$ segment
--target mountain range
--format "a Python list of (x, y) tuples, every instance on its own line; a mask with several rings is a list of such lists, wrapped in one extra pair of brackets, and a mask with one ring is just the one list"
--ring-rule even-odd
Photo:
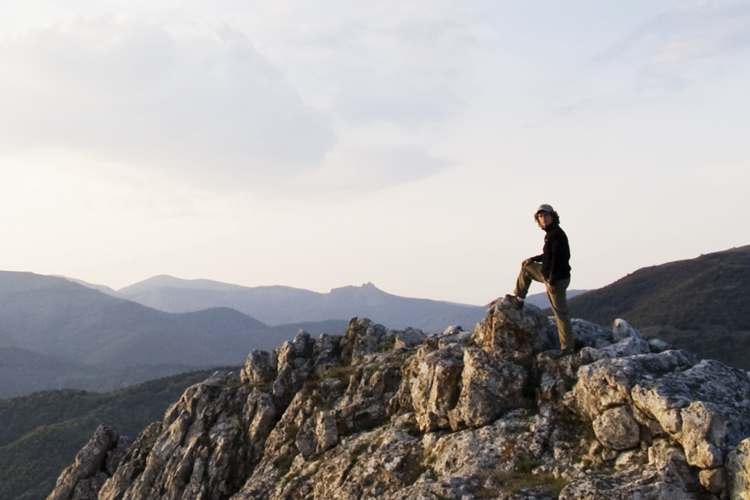
[(0, 272), (0, 397), (7, 397), (44, 389), (69, 388), (110, 389), (199, 367), (241, 364), (248, 346), (267, 348), (292, 336), (300, 327), (315, 333), (342, 331), (345, 321), (326, 321), (270, 326), (235, 310), (224, 307), (179, 314), (160, 311), (61, 278), (30, 273)]
[(177, 313), (200, 310), (215, 307), (229, 307), (271, 325), (305, 321), (317, 321), (331, 319), (346, 319), (357, 315), (383, 318), (382, 322), (392, 328), (414, 327), (429, 332), (437, 332), (452, 324), (459, 324), (470, 328), (480, 319), (484, 311), (481, 307), (435, 300), (402, 297), (385, 292), (369, 282), (359, 286), (347, 286), (333, 289), (326, 293), (284, 286), (269, 286), (247, 287), (207, 280), (185, 280), (167, 276), (157, 276), (119, 290), (117, 295), (159, 310)]
[[(429, 332), (441, 331), (449, 325), (461, 325), (469, 330), (482, 317), (484, 307), (432, 300), (402, 297), (385, 292), (370, 284), (337, 288), (326, 294), (286, 287), (245, 287), (206, 280), (184, 280), (161, 276), (116, 291), (103, 285), (95, 285), (71, 278), (22, 272), (0, 272), (0, 397), (9, 397), (46, 389), (75, 388), (93, 390), (108, 390), (200, 367), (242, 364), (248, 348), (268, 348), (293, 336), (300, 328), (312, 333), (341, 333), (350, 317), (376, 313), (388, 327), (415, 326)], [(246, 312), (253, 312), (263, 317), (264, 322)]]
[[(460, 325), (469, 330), (483, 315), (484, 307), (443, 301), (404, 297), (385, 292), (371, 283), (337, 288), (325, 293), (283, 286), (249, 287), (209, 280), (187, 280), (161, 275), (117, 290), (71, 278), (14, 272), (0, 272), (0, 398), (47, 389), (71, 388), (108, 390), (200, 367), (240, 364), (248, 348), (268, 348), (304, 329), (313, 334), (342, 332), (348, 318), (356, 316), (377, 317), (390, 328), (418, 327), (431, 334), (442, 330), (449, 325)], [(644, 267), (598, 290), (572, 290), (569, 295), (572, 315), (606, 325), (615, 317), (628, 317), (647, 336), (657, 336), (675, 345), (741, 367), (750, 368), (750, 301), (750, 245), (679, 261)], [(529, 295), (528, 302), (543, 307), (547, 304), (545, 294)]]

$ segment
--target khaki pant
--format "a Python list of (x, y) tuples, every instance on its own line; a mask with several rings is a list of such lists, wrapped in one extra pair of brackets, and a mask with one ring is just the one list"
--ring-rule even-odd
[(570, 278), (562, 279), (555, 282), (553, 287), (544, 281), (541, 264), (537, 262), (530, 262), (522, 267), (518, 277), (515, 290), (514, 295), (520, 298), (525, 298), (531, 284), (532, 280), (545, 283), (546, 290), (554, 315), (557, 327), (561, 348), (561, 350), (572, 350), (574, 347), (574, 340), (571, 323), (569, 317), (566, 294), (566, 290), (570, 282)]

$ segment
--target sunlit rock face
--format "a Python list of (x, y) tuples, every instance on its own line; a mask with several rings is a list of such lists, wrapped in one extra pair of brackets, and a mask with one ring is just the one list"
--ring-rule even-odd
[(444, 498), (684, 499), (695, 498), (750, 498), (750, 380), (745, 372), (643, 339), (636, 329), (620, 318), (609, 329), (575, 318), (572, 323), (576, 339), (576, 352), (560, 356), (554, 322), (531, 305), (519, 310), (501, 301), (470, 332), (450, 326), (440, 335), (428, 336), (416, 329), (392, 331), (366, 318), (352, 318), (344, 336), (299, 334), (271, 352), (251, 351), (242, 370), (217, 374), (187, 389), (166, 411), (162, 420), (147, 427), (132, 443), (112, 429), (100, 427), (61, 476), (49, 499), (161, 499)]

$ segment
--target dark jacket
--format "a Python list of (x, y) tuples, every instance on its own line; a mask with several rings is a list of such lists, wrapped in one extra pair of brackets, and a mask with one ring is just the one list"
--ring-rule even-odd
[(542, 273), (547, 281), (552, 284), (561, 279), (569, 278), (571, 268), (569, 264), (570, 252), (567, 236), (561, 227), (557, 224), (553, 224), (544, 230), (546, 231), (544, 242), (543, 253), (530, 259), (533, 261), (542, 263)]

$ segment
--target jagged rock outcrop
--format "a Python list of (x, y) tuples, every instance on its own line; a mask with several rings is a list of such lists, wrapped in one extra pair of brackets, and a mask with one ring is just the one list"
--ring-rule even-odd
[(65, 500), (72, 499), (83, 500), (96, 499), (99, 491), (106, 480), (115, 471), (122, 460), (131, 441), (125, 436), (120, 436), (117, 431), (107, 426), (100, 425), (89, 440), (77, 454), (74, 463), (67, 467), (61, 474), (52, 493), (48, 496), (48, 500)]
[(750, 500), (750, 438), (746, 438), (738, 444), (738, 446), (729, 454), (728, 463), (728, 474), (730, 478), (729, 491), (731, 497), (743, 500)]
[(50, 498), (162, 499), (447, 498), (563, 498), (567, 499), (658, 498), (750, 498), (750, 380), (747, 373), (713, 361), (701, 360), (656, 341), (647, 341), (626, 321), (617, 319), (610, 330), (579, 319), (572, 320), (577, 349), (573, 355), (560, 356), (554, 322), (531, 305), (520, 311), (500, 301), (470, 333), (455, 326), (432, 338), (415, 329), (392, 331), (365, 318), (352, 318), (344, 336), (299, 334), (272, 352), (253, 351), (239, 372), (220, 373), (188, 389), (166, 412), (163, 419), (147, 427), (121, 456), (116, 436), (99, 431), (60, 478)]
[(705, 489), (714, 493), (723, 493), (726, 483), (725, 456), (750, 434), (750, 379), (744, 371), (731, 368), (717, 361), (705, 360), (699, 362), (683, 351), (666, 351), (658, 353), (641, 354), (597, 361), (581, 368), (578, 375), (578, 381), (572, 394), (574, 404), (580, 413), (593, 421), (595, 435), (605, 447), (616, 450), (630, 449), (639, 446), (646, 447), (656, 438), (666, 437), (682, 448), (688, 465), (700, 469), (698, 477)]

